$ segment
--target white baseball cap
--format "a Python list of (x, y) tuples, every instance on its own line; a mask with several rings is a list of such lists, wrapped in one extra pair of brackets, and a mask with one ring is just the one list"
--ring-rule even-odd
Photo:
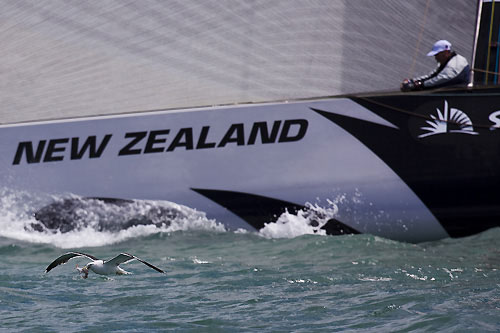
[(428, 54), (427, 52), (427, 56), (433, 56), (443, 51), (447, 50), (451, 50), (451, 46), (452, 46), (450, 42), (446, 40), (439, 40), (433, 45), (432, 49)]

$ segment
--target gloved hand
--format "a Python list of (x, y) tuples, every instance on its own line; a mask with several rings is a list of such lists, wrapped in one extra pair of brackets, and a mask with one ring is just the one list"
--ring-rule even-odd
[(404, 92), (412, 91), (421, 90), (423, 89), (423, 85), (422, 81), (418, 81), (420, 80), (415, 81), (411, 79), (406, 79), (401, 83), (400, 90)]

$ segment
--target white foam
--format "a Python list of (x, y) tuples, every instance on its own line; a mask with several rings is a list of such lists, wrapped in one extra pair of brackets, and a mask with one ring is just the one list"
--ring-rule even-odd
[[(94, 247), (108, 245), (138, 237), (142, 237), (163, 232), (172, 232), (184, 230), (205, 230), (219, 232), (226, 231), (224, 225), (206, 217), (204, 213), (188, 207), (165, 201), (157, 201), (135, 200), (124, 208), (97, 200), (85, 201), (83, 208), (78, 208), (75, 214), (76, 218), (81, 219), (79, 228), (63, 233), (59, 231), (37, 231), (32, 228), (33, 224), (41, 224), (34, 218), (34, 213), (46, 205), (68, 198), (75, 200), (84, 200), (83, 198), (73, 195), (57, 196), (0, 188), (0, 236), (33, 243), (51, 244), (57, 247), (64, 248)], [(159, 226), (153, 224), (132, 226), (122, 230), (114, 231), (100, 231), (96, 228), (97, 222), (113, 223), (113, 219), (127, 219), (142, 215), (146, 215), (149, 211), (163, 208), (179, 212), (166, 224)]]
[(326, 235), (326, 231), (320, 228), (328, 222), (328, 221), (336, 216), (338, 212), (338, 206), (333, 202), (328, 200), (329, 207), (325, 208), (321, 207), (317, 204), (306, 203), (305, 209), (297, 211), (297, 213), (293, 214), (287, 211), (282, 214), (275, 223), (266, 223), (264, 228), (259, 231), (260, 235), (267, 238), (292, 238), (308, 234), (313, 235)]

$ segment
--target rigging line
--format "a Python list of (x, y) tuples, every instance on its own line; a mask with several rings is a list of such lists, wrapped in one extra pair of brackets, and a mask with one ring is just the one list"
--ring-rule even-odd
[[(416, 113), (411, 111), (396, 107), (383, 103), (376, 101), (369, 97), (355, 96), (353, 96), (359, 99), (364, 100), (368, 102), (388, 109), (394, 111), (402, 113), (419, 118), (427, 120), (434, 121), (432, 117)], [(473, 124), (474, 128), (480, 128), (491, 129), (492, 125), (477, 124)], [(461, 124), (457, 122), (452, 120), (441, 120), (444, 122), (450, 124), (460, 125)]]
[(474, 68), (471, 70), (478, 72), (486, 73), (489, 74), (500, 75), (500, 72), (491, 71), (483, 69), (475, 68)]
[[(495, 0), (494, 2), (493, 0), (492, 5), (490, 20), (489, 37), (487, 51), (487, 61), (486, 68), (489, 69), (490, 60), (491, 46), (492, 33), (494, 16)], [(485, 78), (485, 84), (489, 83), (488, 82), (488, 77), (489, 75), (488, 72)]]
[(428, 11), (430, 2), (430, 0), (427, 0), (425, 9), (424, 14), (423, 20), (421, 25), (416, 47), (415, 52), (412, 63), (409, 73), (409, 77), (413, 77), (414, 75), (414, 71), (418, 54), (419, 54), (420, 44), (423, 37), (423, 33), (427, 18)]
[(494, 84), (496, 85), (498, 81), (498, 69), (499, 65), (500, 47), (500, 26), (499, 26), (497, 38), (497, 42), (496, 49), (497, 47), (496, 54), (495, 73), (494, 80)]
[[(475, 66), (477, 53), (477, 46), (479, 37), (479, 33), (481, 24), (482, 11), (483, 5), (483, 0), (477, 0), (477, 6), (476, 23), (475, 27), (474, 40), (472, 53), (471, 57), (472, 61), (472, 67)], [(468, 88), (472, 88), (474, 85), (474, 69), (472, 69), (470, 75), (469, 79)]]

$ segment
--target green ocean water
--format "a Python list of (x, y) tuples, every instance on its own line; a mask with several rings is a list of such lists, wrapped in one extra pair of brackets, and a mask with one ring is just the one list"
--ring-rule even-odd
[(307, 235), (290, 238), (266, 238), (254, 233), (240, 233), (212, 230), (184, 230), (172, 232), (160, 232), (95, 247), (74, 247), (79, 250), (107, 260), (120, 252), (129, 252), (167, 271), (165, 276), (136, 261), (123, 265), (134, 275), (105, 277), (92, 274), (83, 280), (75, 269), (75, 264), (84, 265), (87, 259), (74, 259), (45, 275), (44, 270), (51, 261), (71, 248), (64, 249), (32, 240), (18, 240), (0, 236), (0, 332), (157, 332), (162, 331), (191, 332), (498, 332), (500, 328), (500, 232), (498, 228), (471, 237), (418, 244), (402, 243), (368, 235), (329, 236)]

